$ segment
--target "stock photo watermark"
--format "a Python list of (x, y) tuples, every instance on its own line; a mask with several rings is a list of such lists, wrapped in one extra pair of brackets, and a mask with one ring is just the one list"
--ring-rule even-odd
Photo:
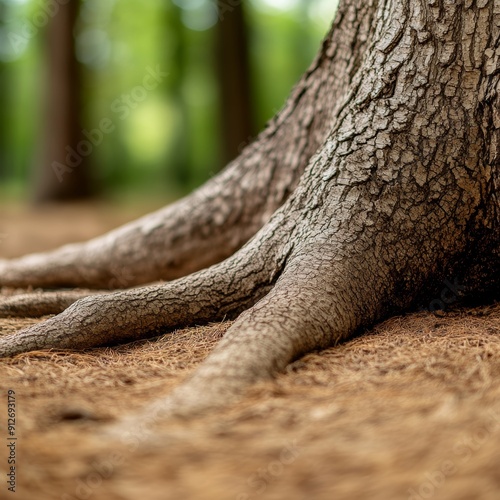
[(443, 460), (437, 468), (424, 474), (425, 478), (419, 485), (408, 489), (408, 500), (424, 500), (432, 498), (446, 482), (448, 478), (458, 473), (461, 467), (472, 459), (473, 455), (480, 449), (491, 436), (499, 431), (500, 427), (500, 415), (496, 412), (492, 410), (488, 414), (488, 420), (479, 426), (472, 432), (462, 434), (456, 441), (449, 453), (449, 458)]
[(6, 422), (7, 457), (7, 490), (11, 493), (15, 493), (17, 486), (17, 448), (18, 444), (17, 427), (17, 412), (16, 395), (15, 390), (9, 389), (6, 394), (7, 401)]
[[(59, 182), (63, 182), (65, 174), (70, 173), (81, 164), (84, 158), (90, 155), (96, 147), (100, 146), (104, 140), (105, 136), (111, 133), (116, 129), (116, 125), (111, 118), (106, 117), (101, 119), (98, 126), (90, 130), (83, 129), (82, 134), (85, 138), (78, 142), (75, 146), (67, 145), (65, 149), (67, 153), (64, 164), (55, 160), (52, 164), (53, 170)], [(169, 74), (162, 71), (158, 64), (155, 68), (147, 67), (146, 72), (142, 80), (142, 84), (134, 87), (129, 93), (123, 94), (112, 102), (109, 109), (117, 116), (119, 120), (125, 120), (131, 115), (131, 110), (136, 108), (139, 104), (147, 98), (148, 94), (158, 86)]]
[(297, 439), (285, 445), (281, 450), (278, 458), (268, 463), (267, 466), (260, 468), (251, 475), (247, 480), (248, 492), (238, 494), (234, 500), (249, 500), (256, 495), (261, 495), (266, 491), (270, 484), (277, 480), (284, 472), (286, 466), (290, 465), (297, 459), (300, 454), (300, 450), (297, 443)]
[(457, 301), (465, 290), (465, 287), (461, 285), (456, 277), (451, 281), (446, 278), (443, 282), (444, 286), (440, 293), (439, 297), (437, 297), (430, 301), (427, 307), (420, 307), (417, 311), (427, 311), (431, 312), (440, 311), (445, 311), (449, 306)]
[(72, 495), (65, 493), (60, 496), (61, 500), (85, 500), (91, 497), (95, 489), (99, 488), (102, 484), (104, 480), (110, 478), (116, 467), (120, 465), (124, 462), (125, 458), (123, 454), (118, 452), (112, 452), (106, 460), (95, 461), (91, 463), (92, 470), (83, 478), (79, 478), (75, 480), (75, 487), (74, 492)]
[[(28, 42), (38, 34), (40, 30), (47, 26), (50, 20), (58, 14), (62, 5), (68, 4), (71, 0), (47, 0), (41, 4), (40, 9), (28, 20), (23, 23), (19, 30), (8, 32), (8, 39), (16, 54), (21, 54)], [(222, 21), (225, 15), (234, 11), (234, 9), (241, 5), (242, 0), (212, 0), (213, 7), (216, 9), (219, 20)]]
[(101, 486), (104, 480), (110, 478), (114, 472), (116, 468), (125, 463), (127, 458), (136, 450), (154, 436), (153, 430), (153, 426), (160, 421), (162, 406), (160, 405), (157, 411), (152, 411), (146, 418), (129, 430), (123, 429), (119, 436), (119, 442), (127, 448), (123, 451), (111, 451), (105, 458), (92, 462), (90, 471), (83, 477), (75, 479), (75, 484), (73, 494), (63, 493), (60, 497), (61, 500), (86, 500), (91, 497), (95, 490)]
[(15, 53), (19, 55), (23, 50), (31, 39), (37, 35), (40, 29), (44, 28), (49, 22), (53, 18), (58, 14), (61, 5), (68, 4), (70, 0), (49, 0), (42, 3), (41, 8), (33, 15), (31, 19), (23, 23), (23, 24), (19, 31), (9, 32), (8, 38)]
[(231, 12), (242, 3), (242, 0), (214, 0), (213, 2), (214, 6), (217, 10), (217, 14), (220, 21), (224, 21), (224, 15)]

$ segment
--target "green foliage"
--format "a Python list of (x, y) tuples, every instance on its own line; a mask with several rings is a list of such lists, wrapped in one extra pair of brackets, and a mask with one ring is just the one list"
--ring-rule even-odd
[[(218, 18), (215, 0), (147, 0), (84, 0), (75, 33), (77, 57), (84, 67), (84, 123), (87, 131), (97, 127), (103, 118), (112, 119), (114, 129), (93, 152), (91, 157), (96, 176), (107, 192), (122, 190), (172, 195), (180, 195), (198, 185), (221, 168), (219, 145), (218, 90), (214, 70), (214, 26)], [(35, 166), (40, 129), (51, 125), (43, 122), (43, 96), (47, 55), (44, 50), (44, 34), (43, 13), (58, 0), (0, 0), (0, 103), (3, 118), (0, 124), (0, 181), (3, 188), (15, 193), (30, 182), (30, 173)], [(293, 84), (310, 63), (333, 16), (336, 2), (321, 0), (249, 0), (244, 3), (249, 32), (255, 121), (261, 128), (282, 105)], [(168, 74), (155, 88), (142, 93), (133, 89), (142, 86), (149, 69), (159, 67)], [(115, 111), (127, 101), (128, 113)]]

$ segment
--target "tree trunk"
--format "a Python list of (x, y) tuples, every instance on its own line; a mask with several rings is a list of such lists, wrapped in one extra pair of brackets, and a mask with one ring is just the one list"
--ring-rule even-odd
[(189, 118), (188, 105), (183, 89), (185, 85), (187, 76), (186, 43), (186, 28), (182, 22), (182, 8), (172, 3), (165, 11), (165, 24), (167, 28), (167, 36), (164, 44), (168, 43), (172, 65), (164, 90), (168, 97), (175, 103), (178, 123), (176, 127), (172, 150), (167, 159), (169, 176), (174, 180), (176, 188), (185, 187), (190, 184), (192, 173), (190, 154), (190, 147), (191, 139), (188, 133), (190, 128), (188, 122)]
[(219, 84), (220, 113), (222, 125), (222, 154), (224, 162), (228, 162), (234, 159), (239, 152), (242, 143), (248, 142), (250, 138), (254, 136), (251, 97), (251, 84), (247, 29), (244, 14), (244, 7), (242, 2), (238, 2), (231, 11), (226, 13), (217, 23), (215, 36), (216, 40), (215, 51), (216, 61), (216, 72)]
[[(3, 119), (0, 125), (0, 181), (4, 186), (7, 181), (13, 181), (15, 167), (12, 143), (13, 143), (13, 135), (11, 132), (13, 126), (12, 119), (12, 108), (14, 81), (12, 69), (7, 61), (12, 50), (11, 46), (4, 46), (0, 60), (0, 108), (2, 112)], [(7, 33), (8, 27), (8, 20), (11, 14), (11, 5), (5, 2), (0, 2), (0, 32)]]
[[(188, 415), (229, 402), (256, 380), (269, 377), (306, 352), (335, 344), (385, 317), (411, 309), (439, 295), (443, 279), (451, 279), (462, 293), (483, 299), (499, 297), (500, 260), (499, 147), (500, 8), (492, 2), (450, 2), (403, 0), (398, 2), (353, 0), (342, 3), (332, 29), (317, 59), (269, 130), (216, 180), (201, 189), (197, 195), (137, 223), (107, 237), (116, 246), (124, 232), (137, 235), (121, 250), (125, 256), (143, 244), (158, 226), (165, 227), (163, 216), (185, 210), (194, 200), (216, 209), (207, 219), (210, 229), (226, 227), (238, 234), (236, 248), (250, 232), (255, 232), (273, 209), (274, 214), (247, 244), (221, 263), (169, 283), (82, 299), (52, 319), (1, 340), (0, 351), (4, 356), (39, 348), (84, 348), (108, 342), (130, 340), (190, 323), (238, 317), (222, 341), (196, 373), (166, 399), (159, 402), (124, 428), (134, 430), (170, 415)], [(22, 274), (16, 263), (4, 262), (0, 275), (5, 282)], [(15, 297), (3, 302), (4, 315), (20, 307)], [(41, 266), (47, 256), (36, 256), (21, 265)], [(26, 311), (38, 302), (23, 296), (21, 308)], [(264, 206), (255, 220), (245, 209)], [(228, 196), (228, 186), (237, 190), (237, 197)]]
[[(12, 181), (12, 166), (13, 162), (12, 153), (12, 141), (10, 131), (11, 125), (9, 118), (0, 125), (0, 180), (5, 186), (5, 181)], [(8, 117), (12, 116), (10, 112), (10, 100), (12, 95), (11, 88), (11, 81), (9, 69), (5, 63), (0, 62), (0, 81), (1, 85), (0, 92), (0, 106), (4, 116)], [(0, 22), (0, 29), (2, 29), (2, 25)], [(0, 10), (2, 5), (0, 4)]]
[(49, 22), (47, 33), (47, 47), (48, 69), (44, 121), (42, 125), (42, 135), (41, 154), (35, 158), (34, 181), (34, 199), (35, 203), (74, 200), (88, 197), (93, 193), (88, 157), (93, 148), (91, 140), (83, 134), (83, 128), (81, 120), (82, 108), (82, 85), (81, 66), (75, 56), (74, 28), (78, 16), (80, 1), (73, 0), (59, 6), (59, 11)]

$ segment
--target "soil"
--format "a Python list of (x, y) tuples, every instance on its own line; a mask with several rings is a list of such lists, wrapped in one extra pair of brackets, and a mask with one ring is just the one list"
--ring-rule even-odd
[[(442, 313), (420, 312), (390, 319), (346, 343), (308, 355), (289, 366), (285, 374), (251, 388), (240, 402), (226, 409), (191, 420), (163, 422), (153, 440), (137, 445), (125, 439), (112, 443), (99, 437), (99, 431), (108, 423), (141, 408), (154, 399), (166, 394), (196, 368), (227, 330), (229, 322), (188, 328), (156, 338), (81, 352), (35, 352), (0, 361), (0, 427), (4, 443), (9, 441), (6, 427), (8, 390), (14, 391), (16, 416), (16, 494), (8, 492), (8, 446), (0, 454), (0, 499), (112, 499), (129, 500), (199, 499), (236, 500), (263, 499), (448, 499), (500, 499), (500, 304), (471, 308), (455, 306)], [(97, 235), (152, 208), (73, 205), (36, 210), (19, 207), (2, 207), (0, 257), (10, 257)], [(4, 319), (0, 321), (0, 334), (8, 334), (41, 320)]]

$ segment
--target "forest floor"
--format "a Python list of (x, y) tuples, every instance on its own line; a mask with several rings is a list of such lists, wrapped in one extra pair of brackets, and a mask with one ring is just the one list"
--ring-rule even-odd
[[(7, 491), (6, 473), (9, 448), (3, 445), (0, 454), (0, 499), (182, 500), (187, 499), (241, 500), (258, 499), (371, 499), (447, 499), (500, 499), (500, 304), (473, 308), (453, 308), (442, 314), (423, 312), (390, 319), (346, 344), (302, 357), (274, 380), (253, 386), (242, 401), (224, 410), (189, 421), (172, 421), (162, 424), (155, 442), (135, 448), (130, 442), (110, 443), (99, 438), (97, 431), (113, 420), (139, 409), (179, 384), (208, 354), (227, 329), (228, 323), (188, 328), (147, 341), (83, 352), (35, 352), (0, 361), (0, 437), (7, 443), (7, 390), (16, 391), (16, 494)], [(14, 256), (93, 236), (145, 211), (131, 209), (126, 212), (100, 205), (96, 207), (78, 206), (31, 211), (17, 207), (2, 208), (0, 257)], [(31, 319), (0, 319), (0, 334), (8, 334), (39, 321)]]

